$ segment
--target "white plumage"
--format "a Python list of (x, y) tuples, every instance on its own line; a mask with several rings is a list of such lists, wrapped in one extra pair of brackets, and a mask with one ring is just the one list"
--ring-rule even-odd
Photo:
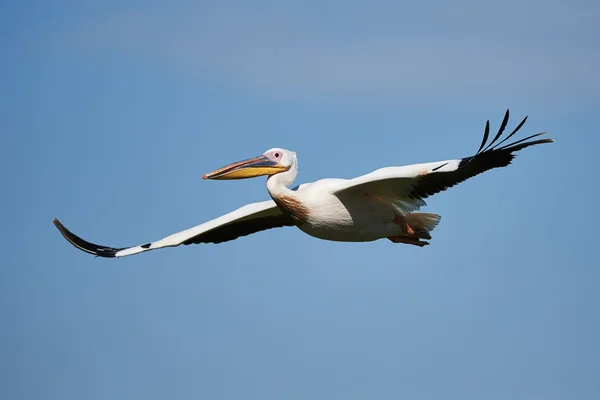
[(386, 238), (395, 243), (404, 243), (422, 247), (429, 244), (430, 234), (440, 221), (440, 215), (417, 212), (425, 203), (426, 198), (490, 169), (504, 167), (510, 164), (516, 152), (530, 146), (554, 141), (550, 139), (529, 140), (546, 133), (538, 133), (507, 145), (501, 146), (523, 126), (527, 117), (506, 137), (500, 140), (508, 121), (509, 114), (508, 109), (498, 132), (488, 144), (490, 126), (487, 122), (481, 146), (475, 155), (469, 157), (396, 167), (386, 167), (352, 179), (324, 179), (289, 189), (298, 172), (296, 153), (285, 149), (273, 148), (258, 157), (227, 165), (203, 176), (204, 179), (243, 179), (267, 175), (267, 188), (272, 200), (247, 205), (215, 219), (156, 241), (133, 247), (117, 248), (97, 245), (88, 242), (70, 232), (57, 219), (53, 221), (65, 238), (77, 248), (100, 257), (121, 257), (161, 248), (200, 243), (220, 243), (263, 230), (287, 226), (296, 226), (304, 232), (317, 238), (336, 241), (363, 242)]

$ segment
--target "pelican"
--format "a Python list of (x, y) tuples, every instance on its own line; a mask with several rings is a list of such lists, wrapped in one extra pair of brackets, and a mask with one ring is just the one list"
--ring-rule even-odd
[(98, 245), (86, 241), (72, 233), (55, 218), (53, 222), (65, 239), (82, 251), (101, 257), (111, 258), (128, 256), (163, 248), (202, 243), (221, 243), (264, 230), (294, 225), (312, 237), (331, 241), (364, 242), (386, 239), (392, 242), (422, 247), (429, 244), (430, 234), (438, 224), (441, 218), (438, 214), (418, 212), (426, 204), (425, 199), (486, 171), (510, 165), (516, 152), (531, 146), (554, 142), (550, 138), (531, 140), (547, 132), (538, 133), (503, 146), (524, 125), (527, 117), (509, 134), (500, 140), (508, 122), (509, 114), (507, 110), (498, 131), (486, 147), (490, 131), (490, 124), (488, 119), (480, 147), (474, 155), (462, 158), (394, 167), (385, 167), (352, 179), (323, 179), (291, 188), (298, 171), (298, 160), (295, 152), (279, 148), (272, 148), (260, 156), (230, 164), (204, 175), (202, 179), (223, 180), (244, 179), (267, 175), (267, 189), (271, 200), (249, 204), (212, 220), (155, 241), (136, 246), (117, 248)]

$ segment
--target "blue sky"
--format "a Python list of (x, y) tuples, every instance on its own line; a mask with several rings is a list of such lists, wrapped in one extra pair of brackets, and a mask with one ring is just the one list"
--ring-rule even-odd
[[(247, 399), (365, 398), (458, 399), (594, 399), (599, 397), (600, 277), (595, 254), (596, 199), (600, 55), (597, 1), (477, 2), (310, 2), (6, 1), (0, 7), (0, 84), (2, 208), (2, 248), (6, 260), (0, 269), (0, 397), (14, 399), (151, 399), (174, 398)], [(382, 167), (468, 156), (478, 149), (486, 119), (497, 129), (506, 108), (511, 108), (511, 128), (529, 114), (523, 135), (547, 130), (557, 143), (524, 150), (509, 168), (488, 172), (428, 200), (427, 210), (443, 215), (430, 246), (421, 249), (384, 242), (354, 244), (319, 241), (291, 228), (268, 231), (221, 245), (184, 246), (116, 260), (94, 258), (65, 243), (50, 221), (55, 217), (86, 240), (123, 247), (155, 240), (268, 196), (264, 179), (227, 182), (201, 181), (202, 174), (222, 165), (279, 146), (298, 152), (300, 168), (297, 184), (327, 177), (350, 178)]]

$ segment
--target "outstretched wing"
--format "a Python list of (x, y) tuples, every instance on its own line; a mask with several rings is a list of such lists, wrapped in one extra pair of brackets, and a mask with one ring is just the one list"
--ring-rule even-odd
[(493, 168), (507, 167), (515, 156), (513, 153), (534, 145), (553, 142), (553, 139), (544, 139), (530, 140), (546, 133), (539, 133), (503, 146), (500, 146), (513, 136), (525, 123), (527, 117), (508, 135), (498, 142), (508, 124), (509, 110), (507, 110), (498, 132), (490, 143), (486, 146), (489, 137), (490, 125), (488, 120), (485, 128), (483, 140), (478, 151), (475, 155), (463, 158), (397, 167), (390, 167), (379, 169), (371, 173), (349, 180), (336, 191), (334, 195), (369, 194), (391, 199), (397, 203), (403, 212), (411, 212), (426, 204), (424, 199), (432, 195), (445, 190), (461, 182)]
[(157, 241), (131, 247), (116, 248), (98, 245), (86, 241), (72, 233), (56, 219), (52, 221), (61, 233), (72, 245), (81, 250), (96, 256), (110, 258), (127, 256), (161, 248), (203, 243), (220, 243), (236, 239), (236, 238), (269, 229), (294, 225), (293, 221), (283, 214), (279, 208), (273, 201), (267, 201), (249, 204), (227, 214), (189, 229), (171, 235)]

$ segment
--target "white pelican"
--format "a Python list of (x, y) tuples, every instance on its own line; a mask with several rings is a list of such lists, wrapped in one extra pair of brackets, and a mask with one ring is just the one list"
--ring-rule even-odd
[(508, 135), (498, 142), (507, 124), (509, 115), (508, 109), (498, 132), (486, 147), (490, 128), (488, 119), (485, 129), (483, 140), (476, 154), (468, 157), (396, 167), (386, 167), (352, 179), (324, 179), (290, 188), (297, 174), (298, 164), (295, 152), (274, 147), (257, 157), (228, 165), (204, 175), (202, 179), (243, 179), (267, 175), (267, 187), (271, 200), (246, 205), (234, 211), (212, 220), (153, 242), (131, 247), (115, 248), (92, 244), (71, 233), (55, 218), (53, 222), (65, 238), (74, 246), (88, 253), (102, 257), (122, 257), (162, 248), (201, 243), (219, 243), (268, 229), (287, 226), (296, 226), (308, 235), (325, 240), (353, 242), (365, 242), (388, 238), (391, 242), (422, 246), (429, 245), (430, 233), (441, 220), (438, 214), (415, 212), (426, 205), (424, 199), (490, 169), (508, 166), (514, 157), (515, 152), (534, 145), (554, 142), (550, 139), (529, 140), (545, 133), (539, 133), (503, 146), (524, 124), (527, 117)]

